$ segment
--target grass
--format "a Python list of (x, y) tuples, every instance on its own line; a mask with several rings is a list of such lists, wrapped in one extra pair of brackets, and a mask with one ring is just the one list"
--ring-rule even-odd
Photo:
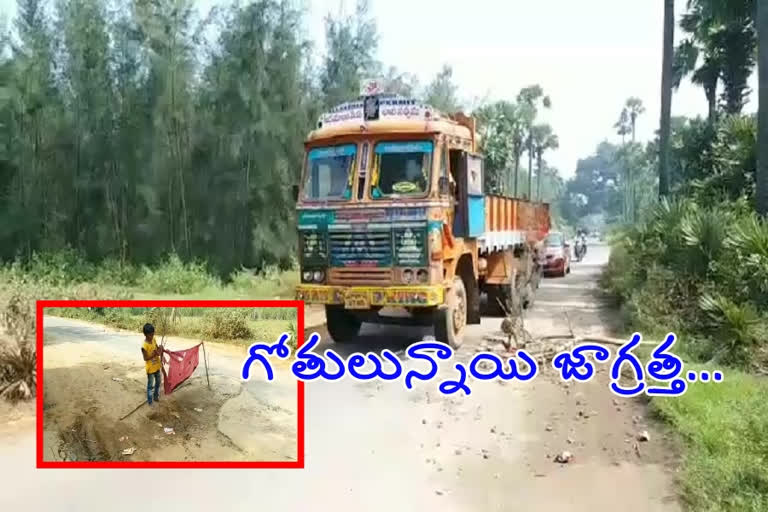
[(91, 287), (90, 295), (98, 295), (105, 299), (129, 297), (139, 299), (282, 299), (293, 297), (293, 290), (298, 281), (298, 271), (294, 269), (282, 270), (270, 267), (258, 273), (243, 269), (232, 273), (226, 281), (209, 273), (203, 264), (196, 262), (183, 262), (173, 254), (155, 266), (136, 266), (108, 260), (97, 265), (83, 261), (77, 254), (70, 251), (63, 251), (55, 253), (36, 255), (29, 261), (0, 266), (0, 294), (4, 284), (23, 281), (27, 286), (42, 288), (44, 292), (79, 296), (88, 295), (87, 289)]
[[(722, 293), (734, 290), (749, 290), (738, 274), (712, 274), (712, 267), (705, 267), (706, 273), (684, 272), (679, 261), (688, 261), (670, 248), (679, 247), (668, 241), (655, 247), (659, 254), (651, 253), (645, 240), (636, 241), (630, 248), (616, 237), (610, 261), (601, 279), (602, 288), (618, 299), (625, 332), (640, 331), (646, 340), (662, 341), (668, 331), (676, 332), (679, 340), (670, 351), (684, 360), (686, 370), (721, 370), (725, 376), (722, 383), (692, 383), (681, 397), (652, 397), (649, 403), (654, 413), (673, 428), (680, 439), (682, 451), (680, 490), (686, 509), (697, 512), (753, 512), (768, 511), (768, 380), (748, 372), (748, 361), (759, 361), (765, 348), (756, 336), (756, 343), (742, 341), (752, 339), (748, 330), (714, 328), (702, 313), (697, 290), (717, 290)], [(748, 316), (732, 314), (720, 320), (722, 326), (742, 325), (735, 321)], [(717, 356), (732, 366), (703, 364)], [(649, 351), (637, 349), (636, 353), (644, 362), (650, 358)], [(736, 358), (737, 350), (748, 353), (749, 357)], [(665, 227), (648, 232), (665, 233), (670, 229)], [(737, 255), (729, 254), (723, 258), (738, 261)], [(684, 249), (689, 250), (689, 246), (677, 244)], [(728, 269), (739, 269), (733, 263)]]
[[(768, 510), (768, 399), (768, 381), (736, 370), (725, 369), (723, 383), (698, 383), (691, 385), (683, 396), (671, 398), (652, 398), (651, 405), (654, 411), (677, 431), (684, 442), (683, 469), (681, 484), (682, 495), (690, 510), (698, 512), (755, 512)], [(686, 364), (686, 368), (692, 368), (698, 371), (706, 367)], [(706, 368), (711, 371), (718, 368)]]
[[(733, 368), (693, 363), (696, 351), (685, 334), (677, 333), (678, 341), (669, 351), (683, 359), (685, 371), (723, 371), (724, 379), (719, 383), (692, 382), (683, 395), (678, 397), (653, 397), (649, 400), (652, 414), (671, 427), (681, 442), (682, 454), (680, 493), (687, 510), (698, 512), (763, 512), (768, 510), (768, 393), (768, 380)], [(641, 331), (644, 340), (661, 342), (668, 331), (659, 328)], [(653, 347), (640, 346), (633, 351), (644, 366), (651, 360)], [(627, 334), (621, 338), (630, 340), (631, 334)]]

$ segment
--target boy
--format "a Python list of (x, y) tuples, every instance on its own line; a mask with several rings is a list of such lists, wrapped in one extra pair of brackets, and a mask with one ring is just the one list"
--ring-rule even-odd
[[(154, 334), (155, 330), (152, 324), (146, 323), (143, 328), (143, 334), (146, 336), (141, 349), (147, 374), (147, 397), (148, 405), (152, 407), (153, 401), (159, 402), (159, 391), (162, 378), (161, 375), (161, 362), (160, 355), (161, 351), (158, 347), (154, 338)], [(154, 393), (151, 392), (154, 384)]]

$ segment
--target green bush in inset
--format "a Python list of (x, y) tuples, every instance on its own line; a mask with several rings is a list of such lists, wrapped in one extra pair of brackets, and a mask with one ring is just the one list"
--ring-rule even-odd
[(248, 318), (251, 310), (247, 309), (233, 308), (213, 308), (207, 311), (203, 319), (202, 331), (205, 336), (211, 339), (224, 339), (228, 340), (241, 339), (249, 339), (254, 335), (248, 325)]

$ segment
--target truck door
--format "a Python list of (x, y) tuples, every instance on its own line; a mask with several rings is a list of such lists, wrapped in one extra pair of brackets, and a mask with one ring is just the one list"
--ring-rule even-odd
[(456, 179), (458, 187), (458, 203), (454, 220), (453, 232), (455, 237), (462, 237), (475, 238), (481, 236), (485, 231), (485, 198), (483, 189), (484, 173), (483, 158), (479, 155), (462, 151), (457, 160)]

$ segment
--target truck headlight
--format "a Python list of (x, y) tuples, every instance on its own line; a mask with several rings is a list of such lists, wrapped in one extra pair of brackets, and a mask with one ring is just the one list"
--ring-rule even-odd
[(424, 269), (419, 269), (417, 273), (417, 278), (418, 282), (422, 283), (426, 283), (428, 279), (428, 274), (426, 270)]
[(313, 276), (314, 281), (317, 282), (322, 282), (324, 278), (324, 273), (325, 272), (317, 270), (319, 271), (314, 271)]
[(413, 271), (410, 269), (405, 269), (402, 274), (403, 280), (405, 283), (409, 283), (413, 281)]
[(302, 273), (302, 277), (303, 281), (308, 282), (312, 281), (313, 275), (314, 274), (310, 271), (303, 271)]

